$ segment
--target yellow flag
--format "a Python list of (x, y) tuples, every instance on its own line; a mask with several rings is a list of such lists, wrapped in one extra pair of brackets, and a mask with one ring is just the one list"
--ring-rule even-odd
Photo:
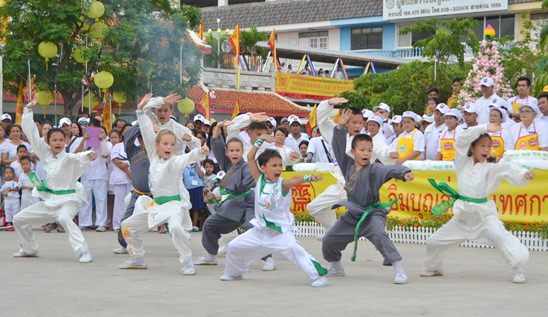
[(18, 95), (16, 105), (16, 124), (20, 125), (21, 124), (23, 109), (23, 98), (24, 94), (23, 87), (23, 82), (21, 77), (18, 88)]
[(235, 26), (234, 30), (229, 39), (235, 54), (237, 69), (237, 88), (239, 91), (240, 87), (240, 35), (240, 25), (239, 23)]
[(237, 115), (238, 117), (239, 111), (240, 113), (239, 107), (239, 103), (236, 101), (233, 112), (231, 118), (232, 119), (234, 119)]

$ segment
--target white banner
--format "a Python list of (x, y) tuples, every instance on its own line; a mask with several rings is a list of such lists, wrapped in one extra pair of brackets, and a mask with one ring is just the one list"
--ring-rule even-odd
[(435, 16), (444, 15), (451, 15), (505, 10), (508, 8), (508, 0), (383, 0), (383, 20), (393, 20)]

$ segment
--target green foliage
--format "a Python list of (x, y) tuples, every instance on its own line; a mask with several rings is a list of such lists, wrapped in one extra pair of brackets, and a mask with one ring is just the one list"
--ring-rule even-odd
[(383, 73), (364, 75), (354, 80), (355, 87), (354, 91), (346, 92), (340, 95), (350, 99), (351, 103), (355, 103), (360, 108), (372, 108), (382, 102), (389, 104), (393, 109), (393, 113), (400, 114), (404, 111), (408, 110), (412, 110), (418, 113), (423, 113), (426, 100), (426, 93), (429, 88), (436, 87), (440, 90), (442, 102), (447, 100), (451, 93), (451, 83), (454, 77), (465, 77), (469, 66), (461, 68), (456, 65), (438, 65), (438, 81), (433, 81), (433, 72), (434, 66), (432, 62), (413, 61), (415, 62), (399, 66), (396, 70)]
[[(4, 76), (7, 89), (15, 94), (17, 82), (21, 79), (26, 80), (27, 68), (27, 60), (30, 60), (32, 74), (36, 76), (37, 86), (52, 89), (56, 85), (65, 102), (65, 114), (71, 116), (77, 114), (81, 97), (81, 83), (83, 77), (102, 70), (110, 71), (114, 76), (115, 80), (111, 91), (123, 91), (131, 102), (137, 95), (152, 90), (157, 96), (175, 91), (184, 94), (185, 90), (199, 82), (200, 65), (199, 60), (200, 53), (187, 40), (180, 44), (189, 20), (183, 12), (172, 9), (168, 0), (143, 0), (139, 1), (103, 0), (107, 12), (99, 20), (108, 25), (108, 29), (103, 39), (99, 41), (92, 38), (89, 33), (89, 26), (96, 22), (86, 16), (89, 2), (84, 0), (46, 1), (40, 0), (8, 0), (0, 9), (0, 18), (12, 17), (12, 22), (0, 35), (6, 41), (4, 59)], [(41, 41), (51, 41), (57, 44), (59, 54), (50, 61), (48, 70), (45, 69), (44, 59), (38, 54), (37, 47)], [(72, 57), (73, 52), (78, 46), (83, 50), (82, 55), (88, 59), (87, 67), (76, 62)], [(183, 53), (182, 84), (179, 78), (179, 56), (181, 44)], [(85, 88), (100, 94), (99, 89), (92, 84)], [(193, 14), (190, 20), (196, 20), (195, 10), (188, 10), (184, 12)]]
[(240, 32), (240, 41), (241, 49), (242, 53), (246, 53), (250, 55), (253, 55), (259, 52), (259, 48), (255, 45), (260, 41), (264, 41), (268, 40), (268, 35), (266, 32), (262, 32), (258, 31), (256, 26), (251, 26), (249, 31), (244, 30)]
[(440, 63), (447, 63), (452, 56), (456, 57), (461, 67), (464, 65), (464, 60), (465, 46), (460, 42), (464, 42), (476, 52), (479, 47), (478, 40), (472, 29), (477, 26), (477, 21), (470, 18), (457, 18), (449, 20), (441, 20), (434, 18), (430, 18), (425, 21), (422, 21), (412, 25), (408, 26), (401, 30), (400, 34), (407, 34), (411, 32), (418, 34), (427, 34), (427, 37), (414, 43), (414, 47), (422, 47), (424, 56), (432, 58), (437, 57)]
[[(220, 60), (218, 58), (218, 45), (219, 41), (218, 38), (219, 34), (215, 31), (216, 32), (206, 33), (204, 35), (204, 39), (207, 44), (211, 46), (211, 54), (204, 56), (204, 67), (217, 67), (217, 61), (219, 60), (222, 68), (227, 68), (227, 65), (223, 65), (225, 64), (224, 55), (226, 54), (220, 51)], [(228, 36), (223, 30), (220, 36), (220, 40), (221, 46), (223, 42), (228, 40)]]

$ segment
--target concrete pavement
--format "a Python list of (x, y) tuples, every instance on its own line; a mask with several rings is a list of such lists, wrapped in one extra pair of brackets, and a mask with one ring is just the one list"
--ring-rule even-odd
[[(144, 235), (148, 270), (118, 270), (117, 265), (128, 256), (113, 255), (112, 249), (117, 246), (114, 232), (84, 232), (94, 257), (94, 263), (80, 265), (70, 251), (66, 234), (35, 232), (41, 247), (38, 258), (13, 258), (12, 254), (17, 251), (17, 235), (12, 232), (0, 232), (0, 316), (235, 316), (489, 316), (548, 316), (548, 254), (533, 252), (526, 270), (528, 281), (524, 286), (511, 284), (511, 271), (503, 262), (495, 250), (455, 248), (446, 257), (445, 276), (438, 278), (422, 278), (418, 276), (425, 251), (422, 245), (397, 245), (403, 257), (409, 280), (407, 285), (395, 285), (391, 283), (393, 272), (390, 267), (383, 267), (381, 255), (368, 242), (360, 242), (357, 263), (350, 262), (351, 247), (345, 251), (343, 261), (347, 277), (329, 277), (330, 286), (316, 290), (309, 286), (306, 276), (285, 259), (275, 256), (279, 268), (274, 272), (262, 272), (259, 262), (243, 281), (220, 282), (224, 259), (219, 257), (219, 266), (198, 268), (198, 276), (184, 277), (179, 272), (178, 254), (172, 246), (168, 235), (149, 233)], [(321, 254), (321, 243), (311, 238), (300, 238), (302, 245), (326, 266)], [(199, 233), (192, 233), (194, 257), (203, 254)]]

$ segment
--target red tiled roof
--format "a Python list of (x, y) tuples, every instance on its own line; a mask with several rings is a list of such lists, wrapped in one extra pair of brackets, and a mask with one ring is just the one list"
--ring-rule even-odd
[[(292, 114), (305, 118), (308, 117), (309, 112), (296, 104), (273, 92), (255, 91), (242, 91), (227, 89), (210, 88), (210, 90), (215, 97), (210, 99), (210, 110), (212, 114), (216, 113), (225, 114), (232, 114), (236, 102), (238, 102), (240, 112), (265, 112), (270, 116), (288, 116)], [(196, 86), (189, 89), (187, 92), (188, 97), (194, 101), (197, 105), (201, 105), (201, 100), (206, 92), (200, 87)]]

